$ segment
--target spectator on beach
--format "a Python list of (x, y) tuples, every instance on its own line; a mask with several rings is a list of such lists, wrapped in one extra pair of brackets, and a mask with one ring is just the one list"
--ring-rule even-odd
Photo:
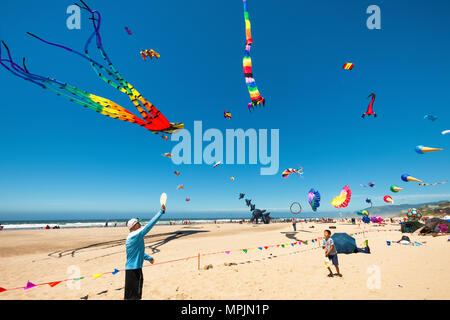
[(50, 226), (48, 224), (45, 228), (46, 230), (50, 229)]
[(296, 231), (296, 220), (294, 219), (292, 219), (292, 223), (294, 231)]
[(144, 237), (153, 227), (161, 216), (161, 215), (165, 213), (165, 205), (162, 205), (160, 210), (151, 220), (148, 224), (142, 227), (138, 219), (134, 218), (126, 222), (130, 232), (126, 240), (126, 249), (127, 259), (125, 269), (125, 285), (124, 300), (138, 300), (142, 299), (143, 277), (142, 268), (144, 259), (153, 264), (155, 259), (145, 253), (145, 248)]
[[(326, 230), (325, 229), (324, 234), (325, 239), (323, 241), (323, 246), (322, 246), (325, 250), (325, 257), (326, 257), (332, 262), (335, 267), (337, 272), (336, 276), (342, 277), (342, 275), (339, 270), (339, 266), (337, 254), (337, 251), (335, 247), (333, 239), (331, 237), (331, 232), (330, 230)], [(331, 266), (327, 266), (329, 273), (328, 277), (332, 277), (334, 276), (330, 267)]]

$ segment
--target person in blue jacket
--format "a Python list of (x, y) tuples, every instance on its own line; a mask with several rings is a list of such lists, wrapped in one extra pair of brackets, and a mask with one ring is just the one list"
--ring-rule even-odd
[(144, 237), (153, 227), (161, 216), (161, 215), (165, 213), (165, 205), (162, 205), (161, 209), (151, 220), (148, 224), (142, 227), (137, 218), (130, 219), (127, 223), (127, 227), (129, 228), (130, 232), (126, 240), (126, 249), (127, 259), (125, 269), (125, 285), (124, 300), (138, 300), (142, 299), (143, 277), (142, 268), (144, 260), (146, 260), (153, 264), (154, 260), (152, 257), (145, 253)]

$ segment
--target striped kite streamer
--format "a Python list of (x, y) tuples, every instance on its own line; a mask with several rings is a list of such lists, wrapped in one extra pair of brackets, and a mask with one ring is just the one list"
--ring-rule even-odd
[(249, 18), (249, 14), (247, 8), (247, 1), (243, 0), (244, 11), (245, 27), (246, 39), (246, 43), (243, 61), (243, 70), (247, 87), (250, 95), (251, 101), (248, 105), (249, 112), (251, 108), (256, 106), (261, 103), (265, 106), (265, 99), (261, 95), (256, 85), (256, 83), (253, 77), (252, 64), (250, 54), (251, 45), (253, 42), (251, 34), (251, 26)]

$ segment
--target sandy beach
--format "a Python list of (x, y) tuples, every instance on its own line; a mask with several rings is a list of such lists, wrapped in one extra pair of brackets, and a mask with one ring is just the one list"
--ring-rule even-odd
[[(339, 261), (343, 277), (328, 278), (324, 260), (324, 254), (318, 243), (301, 244), (269, 247), (270, 245), (285, 244), (312, 239), (323, 236), (323, 230), (335, 225), (331, 232), (355, 233), (362, 231), (363, 226), (340, 223), (299, 223), (295, 233), (290, 223), (277, 223), (267, 225), (241, 224), (219, 224), (155, 226), (146, 238), (146, 252), (155, 258), (155, 264), (144, 263), (144, 284), (143, 299), (388, 299), (449, 299), (448, 278), (445, 274), (450, 261), (450, 244), (445, 237), (426, 237), (408, 234), (412, 241), (425, 242), (423, 246), (387, 245), (386, 240), (397, 241), (403, 235), (398, 231), (398, 225), (377, 226), (365, 225), (366, 234), (354, 235), (358, 246), (362, 248), (363, 240), (368, 239), (372, 254), (339, 254)], [(42, 285), (27, 290), (19, 289), (0, 293), (0, 299), (78, 299), (88, 296), (88, 300), (99, 299), (123, 299), (124, 273), (110, 274), (116, 268), (123, 271), (126, 258), (125, 251), (126, 227), (105, 228), (14, 231), (0, 232), (0, 287), (7, 289), (24, 287), (28, 281), (37, 284), (83, 277), (80, 281), (64, 281), (53, 287)], [(380, 288), (368, 285), (368, 279), (374, 276), (374, 270), (379, 270)], [(96, 279), (91, 274), (106, 273)], [(200, 252), (200, 269), (198, 271), (198, 256)], [(207, 265), (213, 265), (208, 271), (203, 268)]]

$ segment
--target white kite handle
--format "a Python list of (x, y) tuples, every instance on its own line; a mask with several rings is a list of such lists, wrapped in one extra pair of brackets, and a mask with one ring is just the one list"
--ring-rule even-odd
[(165, 207), (167, 200), (167, 195), (166, 193), (162, 193), (160, 198), (160, 202), (161, 206), (164, 205)]

